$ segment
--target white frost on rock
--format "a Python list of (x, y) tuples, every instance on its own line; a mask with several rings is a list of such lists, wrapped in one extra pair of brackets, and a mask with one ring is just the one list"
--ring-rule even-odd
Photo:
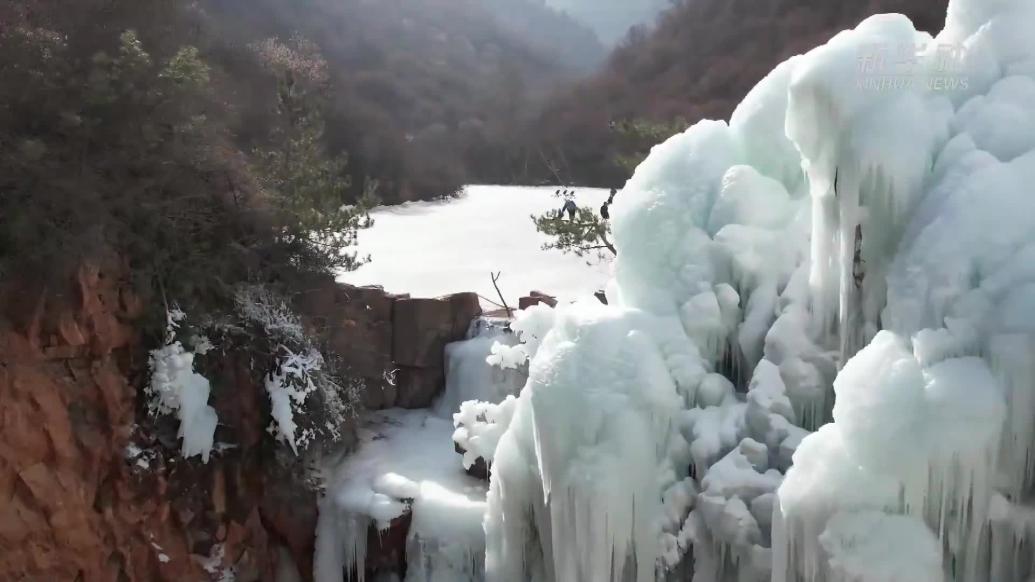
[(148, 409), (151, 414), (175, 414), (180, 421), (178, 437), (182, 439), (181, 454), (185, 459), (199, 454), (207, 464), (213, 445), (214, 433), (219, 420), (215, 409), (208, 405), (210, 386), (208, 379), (193, 371), (194, 353), (187, 351), (174, 337), (179, 323), (185, 316), (180, 310), (171, 310), (167, 315), (167, 330), (166, 345), (151, 351), (149, 359), (150, 381), (145, 390), (148, 396)]
[(491, 348), (491, 354), (485, 359), (489, 364), (504, 369), (518, 369), (528, 362), (536, 353), (543, 339), (554, 323), (554, 308), (544, 304), (537, 304), (517, 312), (513, 321), (510, 326), (518, 341), (496, 341)]
[(492, 465), (499, 439), (509, 426), (516, 406), (516, 399), (512, 394), (498, 404), (474, 400), (465, 402), (461, 406), (459, 412), (453, 415), (455, 429), (452, 439), (463, 451), (463, 466), (467, 470), (481, 457), (487, 465)]
[(226, 549), (224, 544), (219, 543), (212, 546), (209, 556), (205, 557), (197, 556), (192, 556), (209, 576), (209, 579), (215, 582), (235, 582), (237, 575), (236, 569), (232, 566), (225, 564), (226, 558)]
[(294, 353), (282, 345), (276, 369), (270, 371), (266, 378), (265, 387), (270, 399), (272, 420), (268, 430), (278, 441), (286, 442), (297, 456), (300, 448), (304, 450), (315, 435), (309, 430), (299, 431), (295, 419), (296, 415), (304, 413), (306, 400), (318, 389), (313, 376), (324, 367), (323, 355), (313, 347), (301, 353)]

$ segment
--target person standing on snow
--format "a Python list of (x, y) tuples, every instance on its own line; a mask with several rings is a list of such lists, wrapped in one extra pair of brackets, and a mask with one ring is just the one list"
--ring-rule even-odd
[[(568, 198), (565, 202), (562, 208), (562, 213), (567, 211), (570, 221), (574, 221), (576, 216), (577, 211), (577, 207), (574, 202), (573, 198)], [(572, 193), (574, 196), (574, 191)]]
[(616, 194), (616, 189), (612, 188), (608, 200), (602, 205), (600, 209), (600, 213), (601, 217), (605, 220), (610, 220), (609, 211), (609, 206), (611, 205)]

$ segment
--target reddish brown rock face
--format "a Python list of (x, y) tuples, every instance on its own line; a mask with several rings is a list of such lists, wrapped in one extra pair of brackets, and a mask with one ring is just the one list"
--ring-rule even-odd
[(204, 574), (191, 559), (182, 527), (171, 517), (167, 500), (168, 482), (165, 468), (156, 457), (152, 471), (136, 471), (124, 458), (135, 418), (135, 392), (126, 379), (125, 361), (132, 359), (137, 343), (129, 321), (137, 314), (132, 296), (98, 269), (80, 269), (73, 293), (60, 294), (38, 290), (19, 290), (35, 296), (35, 311), (6, 318), (0, 333), (0, 483), (0, 580), (168, 580), (197, 579)]
[(357, 287), (335, 283), (329, 279), (320, 279), (307, 285), (311, 290), (299, 300), (299, 310), (312, 321), (316, 331), (325, 332), (332, 349), (341, 356), (348, 368), (364, 382), (364, 402), (367, 408), (375, 410), (397, 407), (410, 408), (428, 407), (445, 386), (444, 348), (446, 344), (463, 339), (472, 320), (482, 314), (478, 296), (474, 293), (460, 293), (438, 298), (411, 298), (407, 295), (394, 295), (375, 287)]
[(417, 299), (403, 298), (395, 301), (393, 312), (393, 344), (392, 355), (398, 371), (396, 375), (397, 399), (395, 405), (404, 408), (422, 408), (430, 406), (437, 395), (443, 390), (445, 382), (445, 368), (444, 353), (446, 344), (463, 339), (472, 320), (482, 313), (478, 297), (475, 293), (461, 293), (440, 298), (428, 299)]
[(368, 579), (381, 572), (398, 574), (401, 580), (406, 574), (406, 547), (409, 529), (412, 521), (412, 512), (408, 510), (401, 516), (391, 521), (388, 528), (382, 531), (373, 524), (368, 528), (367, 553), (365, 565)]
[(393, 328), (392, 315), (394, 302), (401, 297), (386, 293), (376, 288), (366, 288), (335, 284), (330, 278), (314, 280), (309, 286), (311, 290), (299, 300), (299, 309), (308, 316), (316, 329), (325, 333), (329, 345), (343, 360), (353, 373), (364, 381), (364, 404), (371, 409), (389, 408), (395, 405), (396, 392), (390, 378), (395, 367), (392, 360), (392, 346)]
[(520, 310), (524, 310), (535, 305), (544, 304), (550, 307), (556, 307), (557, 303), (557, 299), (540, 291), (533, 290), (526, 296), (520, 298), (518, 308)]
[[(146, 367), (146, 356), (134, 332), (133, 320), (144, 311), (141, 303), (112, 271), (83, 268), (70, 291), (8, 288), (1, 304), (10, 310), (0, 318), (0, 489), (0, 580), (131, 582), (205, 580), (218, 576), (220, 568), (235, 567), (238, 580), (271, 580), (278, 555), (272, 542), (287, 543), (304, 569), (311, 557), (315, 509), (314, 496), (293, 495), (291, 513), (278, 506), (278, 484), (266, 480), (256, 452), (263, 421), (257, 391), (245, 371), (231, 367), (224, 372), (240, 389), (229, 392), (235, 396), (217, 404), (221, 418), (234, 419), (233, 433), (243, 444), (231, 454), (217, 456), (207, 465), (170, 454), (140, 429), (135, 389), (128, 379)], [(265, 525), (262, 510), (268, 508), (272, 515), (291, 515)], [(222, 560), (210, 561), (210, 573), (201, 564), (221, 552)]]
[(397, 407), (410, 409), (425, 408), (431, 405), (437, 395), (442, 391), (445, 381), (445, 373), (443, 368), (439, 367), (420, 368), (416, 367), (399, 367), (396, 377), (396, 383), (398, 391), (398, 396), (395, 404)]
[(401, 299), (396, 301), (394, 308), (393, 356), (397, 365), (417, 368), (444, 368), (444, 346), (458, 334), (455, 329), (452, 300), (421, 299)]
[[(234, 446), (214, 453), (208, 464), (179, 457), (175, 436), (147, 417), (137, 399), (137, 387), (146, 373), (147, 353), (136, 332), (136, 319), (151, 309), (130, 291), (118, 269), (83, 268), (67, 289), (4, 288), (0, 295), (0, 397), (0, 580), (130, 582), (218, 580), (224, 569), (233, 568), (237, 581), (271, 580), (287, 554), (304, 580), (311, 579), (317, 506), (315, 493), (273, 467), (265, 428), (269, 422), (267, 398), (246, 354), (229, 353), (210, 374), (215, 387), (211, 401), (221, 419), (215, 439)], [(338, 351), (365, 382), (366, 399), (377, 407), (428, 406), (444, 385), (442, 350), (446, 342), (463, 338), (471, 319), (481, 311), (473, 293), (421, 301), (412, 321), (400, 320), (397, 305), (403, 298), (375, 289), (350, 288), (324, 279), (301, 303), (308, 323)], [(400, 520), (374, 544), (377, 569), (403, 571), (408, 520)], [(396, 346), (411, 366), (397, 365)]]

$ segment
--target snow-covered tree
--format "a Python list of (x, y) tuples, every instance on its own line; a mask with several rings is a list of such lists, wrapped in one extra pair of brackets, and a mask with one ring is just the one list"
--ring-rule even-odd
[(248, 285), (239, 287), (235, 296), (236, 312), (243, 334), (252, 339), (251, 344), (265, 359), (264, 385), (270, 399), (272, 419), (268, 430), (277, 440), (286, 443), (296, 455), (314, 442), (333, 443), (342, 437), (342, 429), (356, 413), (360, 403), (362, 385), (347, 375), (332, 355), (325, 355), (314, 338), (308, 334), (299, 315), (290, 307), (286, 299), (266, 286)]

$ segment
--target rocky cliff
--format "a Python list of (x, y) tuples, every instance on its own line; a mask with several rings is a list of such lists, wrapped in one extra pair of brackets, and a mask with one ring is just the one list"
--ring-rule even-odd
[[(173, 430), (147, 415), (138, 395), (147, 375), (147, 350), (135, 324), (149, 308), (133, 294), (122, 269), (83, 267), (67, 289), (5, 287), (0, 302), (7, 309), (0, 318), (0, 534), (0, 580), (149, 582), (220, 579), (231, 570), (238, 581), (273, 580), (278, 570), (298, 570), (304, 579), (310, 578), (317, 492), (291, 472), (292, 463), (270, 462), (289, 453), (264, 434), (270, 419), (268, 399), (245, 354), (225, 354), (210, 377), (214, 386), (212, 402), (220, 417), (214, 454), (208, 463), (179, 457)], [(314, 328), (325, 330), (330, 343), (367, 381), (364, 397), (371, 408), (428, 405), (442, 385), (441, 346), (462, 336), (478, 309), (477, 298), (465, 294), (435, 301), (391, 296), (378, 290), (341, 287), (324, 280), (299, 302)]]
[(479, 299), (476, 293), (460, 293), (440, 298), (415, 298), (387, 293), (376, 287), (360, 287), (316, 281), (300, 300), (300, 309), (328, 339), (330, 347), (365, 384), (364, 397), (366, 407), (372, 409), (428, 407), (444, 386), (445, 378), (444, 348), (447, 343), (463, 339), (472, 320), (481, 314)]

